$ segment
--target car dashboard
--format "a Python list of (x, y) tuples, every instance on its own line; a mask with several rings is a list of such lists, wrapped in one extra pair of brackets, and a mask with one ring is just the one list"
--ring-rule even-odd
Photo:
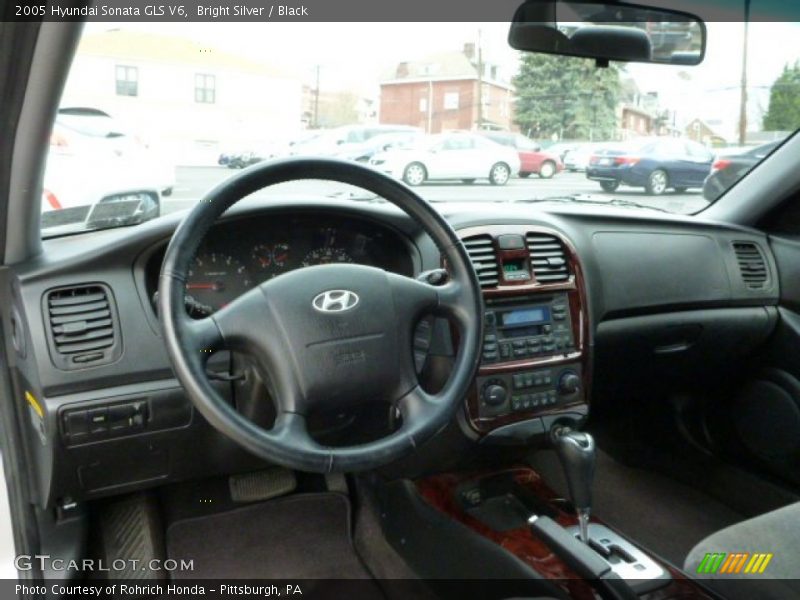
[[(522, 447), (545, 444), (553, 426), (584, 421), (591, 405), (629, 382), (661, 365), (675, 378), (696, 376), (700, 355), (724, 363), (745, 355), (767, 337), (777, 321), (777, 269), (765, 237), (756, 231), (690, 218), (623, 209), (559, 206), (549, 210), (522, 204), (455, 203), (438, 205), (465, 244), (481, 283), (485, 308), (482, 360), (473, 386), (451, 428), (459, 442), (444, 434), (418, 453), (421, 460), (459, 453), (453, 448)], [(182, 215), (174, 214), (138, 226), (46, 239), (42, 255), (14, 269), (11, 312), (15, 371), (24, 399), (30, 450), (37, 465), (31, 484), (36, 502), (46, 507), (65, 499), (95, 498), (192, 478), (243, 471), (264, 465), (216, 431), (194, 410), (172, 372), (161, 335), (154, 297), (165, 248)], [(332, 262), (355, 262), (410, 276), (441, 267), (441, 254), (414, 220), (388, 204), (308, 199), (235, 206), (207, 233), (187, 280), (187, 311), (197, 316), (207, 315), (259, 283), (293, 269)], [(269, 383), (236, 378), (242, 360), (222, 352), (208, 363), (215, 386), (232, 405), (259, 424), (269, 424)], [(423, 387), (441, 386), (459, 341), (447, 322), (430, 318), (419, 324), (413, 350)], [(391, 427), (389, 411), (371, 417), (337, 412), (321, 417), (319, 431)], [(88, 323), (70, 331), (70, 318), (77, 313)]]

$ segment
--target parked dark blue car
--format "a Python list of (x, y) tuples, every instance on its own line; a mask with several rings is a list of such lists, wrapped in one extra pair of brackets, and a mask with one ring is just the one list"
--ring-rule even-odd
[(598, 181), (604, 191), (613, 192), (622, 184), (637, 187), (644, 187), (648, 194), (659, 195), (671, 188), (681, 193), (690, 188), (700, 188), (709, 174), (714, 156), (705, 146), (692, 141), (674, 138), (651, 139), (644, 141), (619, 144), (611, 144), (594, 152), (585, 173), (588, 179)]

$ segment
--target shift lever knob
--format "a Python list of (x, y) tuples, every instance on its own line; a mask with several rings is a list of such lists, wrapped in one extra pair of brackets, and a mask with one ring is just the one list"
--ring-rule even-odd
[(578, 513), (582, 541), (588, 541), (588, 522), (592, 501), (592, 486), (595, 468), (596, 454), (594, 439), (590, 434), (564, 428), (554, 432), (553, 442), (566, 477), (571, 500)]

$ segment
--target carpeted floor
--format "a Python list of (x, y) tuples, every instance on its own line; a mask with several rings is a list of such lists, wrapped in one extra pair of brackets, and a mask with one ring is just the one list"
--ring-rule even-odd
[[(593, 514), (637, 544), (677, 566), (682, 566), (685, 557), (695, 544), (710, 534), (745, 518), (720, 502), (693, 488), (652, 471), (628, 467), (614, 460), (602, 451), (598, 451), (596, 472), (593, 490)], [(531, 459), (531, 464), (557, 492), (567, 497), (567, 489), (562, 469), (553, 450), (538, 451)]]
[[(350, 535), (349, 501), (345, 496), (337, 493), (318, 493), (289, 496), (219, 513), (176, 521), (167, 529), (167, 553), (170, 558), (194, 560), (194, 571), (174, 572), (176, 577), (236, 579), (240, 578), (277, 579), (372, 579), (355, 552)], [(374, 593), (366, 596), (378, 598), (382, 595), (373, 581)]]

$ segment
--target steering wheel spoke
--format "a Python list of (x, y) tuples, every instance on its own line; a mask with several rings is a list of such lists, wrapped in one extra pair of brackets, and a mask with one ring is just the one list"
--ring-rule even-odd
[(438, 303), (434, 313), (438, 315), (449, 319), (456, 324), (461, 334), (469, 328), (474, 326), (474, 318), (472, 314), (472, 307), (467, 304), (464, 299), (464, 288), (460, 283), (453, 281), (441, 287), (437, 288), (437, 295)]
[(420, 385), (417, 385), (413, 388), (397, 401), (396, 405), (403, 419), (404, 426), (414, 427), (414, 423), (425, 419), (437, 406), (437, 400), (435, 396), (430, 394), (423, 389)]
[(207, 317), (197, 320), (192, 319), (187, 316), (184, 329), (187, 346), (199, 354), (204, 363), (214, 353), (224, 347), (224, 340), (222, 335), (216, 322), (212, 316)]

